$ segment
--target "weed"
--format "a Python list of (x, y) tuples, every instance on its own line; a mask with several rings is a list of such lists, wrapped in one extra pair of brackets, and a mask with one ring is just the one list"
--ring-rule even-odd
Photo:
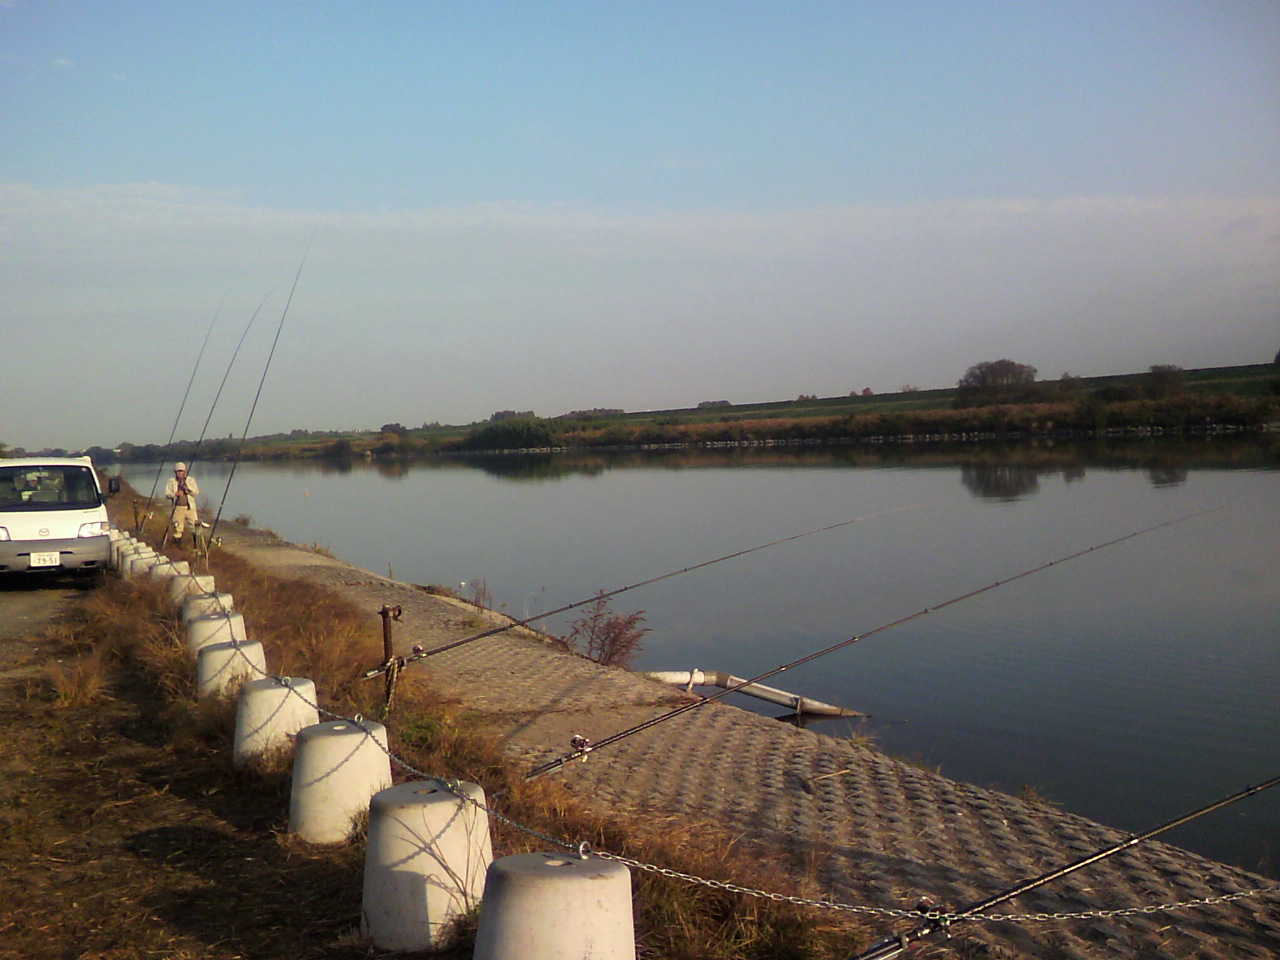
[(451, 587), (437, 584), (421, 584), (416, 586), (424, 592), (430, 595), (450, 597), (456, 599), (461, 599), (457, 590)]
[(58, 706), (83, 706), (99, 702), (109, 696), (104, 653), (94, 651), (77, 657), (68, 662), (56, 664), (50, 671), (50, 679)]
[(429, 745), (440, 729), (440, 721), (433, 717), (412, 717), (398, 725), (397, 732), (402, 743), (412, 746), (422, 748)]
[(919, 752), (908, 755), (895, 754), (894, 757), (902, 763), (933, 774), (941, 774), (941, 764), (931, 764)]
[(253, 516), (247, 513), (240, 513), (232, 518), (232, 522), (246, 528), (252, 528), (255, 522)]
[(487, 609), (492, 607), (492, 597), (487, 585), (485, 578), (477, 578), (468, 584), (464, 581), (459, 587), (469, 588), (470, 594), (469, 602), (479, 609)]
[(586, 615), (570, 625), (569, 632), (556, 640), (561, 647), (581, 654), (597, 663), (625, 668), (641, 648), (641, 641), (650, 628), (639, 626), (645, 619), (642, 611), (625, 614), (614, 613), (607, 598), (602, 593), (586, 609)]
[(72, 626), (66, 623), (57, 623), (46, 628), (43, 632), (43, 637), (57, 644), (61, 649), (79, 653), (88, 652), (94, 648), (93, 642), (79, 636)]
[(876, 734), (865, 721), (859, 721), (851, 727), (847, 739), (852, 746), (869, 747), (874, 746), (876, 739)]
[(1030, 803), (1045, 806), (1057, 806), (1056, 802), (1049, 799), (1044, 795), (1039, 787), (1035, 785), (1024, 783), (1018, 793), (1018, 798)]

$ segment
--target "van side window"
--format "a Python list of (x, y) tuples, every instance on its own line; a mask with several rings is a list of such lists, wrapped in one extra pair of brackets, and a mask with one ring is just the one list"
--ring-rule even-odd
[(69, 475), (65, 487), (65, 501), (71, 503), (89, 503), (96, 504), (98, 499), (96, 489), (87, 469), (78, 473)]

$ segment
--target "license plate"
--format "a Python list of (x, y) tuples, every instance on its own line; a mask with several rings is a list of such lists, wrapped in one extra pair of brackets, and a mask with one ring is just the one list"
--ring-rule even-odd
[(33, 552), (30, 556), (30, 566), (35, 567), (46, 567), (59, 566), (61, 562), (59, 552)]

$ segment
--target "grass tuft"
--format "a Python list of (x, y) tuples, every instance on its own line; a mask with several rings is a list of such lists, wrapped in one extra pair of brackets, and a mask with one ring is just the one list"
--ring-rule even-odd
[(106, 673), (105, 655), (97, 650), (56, 665), (50, 670), (50, 682), (57, 704), (62, 707), (91, 705), (109, 698), (109, 685)]

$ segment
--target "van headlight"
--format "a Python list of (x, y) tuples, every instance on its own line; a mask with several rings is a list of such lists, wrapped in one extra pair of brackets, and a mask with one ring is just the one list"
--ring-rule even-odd
[(8, 541), (11, 539), (6, 527), (0, 527), (0, 541)]
[(97, 522), (91, 522), (82, 524), (79, 529), (78, 537), (82, 538), (87, 537), (93, 537), (103, 535), (108, 532), (108, 523), (99, 521)]

